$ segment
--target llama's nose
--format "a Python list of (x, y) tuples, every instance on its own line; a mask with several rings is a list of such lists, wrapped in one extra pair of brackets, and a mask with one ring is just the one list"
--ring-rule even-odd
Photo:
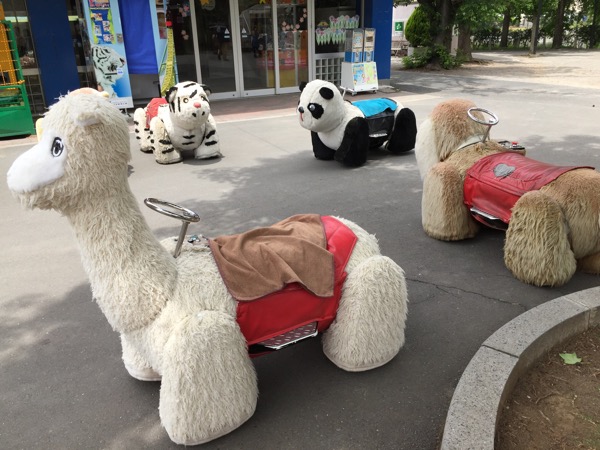
[(298, 107), (298, 112), (300, 113), (304, 113), (304, 108), (301, 106)]
[(196, 108), (201, 108), (201, 103), (199, 102), (194, 102), (193, 105)]

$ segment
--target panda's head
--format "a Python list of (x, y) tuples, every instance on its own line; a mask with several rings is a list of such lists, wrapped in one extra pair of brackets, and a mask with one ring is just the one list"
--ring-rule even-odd
[(343, 120), (345, 112), (344, 101), (338, 88), (333, 84), (329, 82), (321, 80), (314, 80), (301, 86), (301, 95), (298, 103), (297, 112), (301, 126), (313, 132), (326, 132), (338, 127)]

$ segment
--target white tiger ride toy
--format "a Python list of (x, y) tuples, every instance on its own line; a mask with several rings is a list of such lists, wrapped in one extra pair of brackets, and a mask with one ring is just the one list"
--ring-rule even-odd
[(124, 115), (106, 99), (89, 90), (79, 90), (62, 97), (44, 116), (41, 142), (17, 158), (7, 174), (8, 187), (26, 208), (54, 209), (67, 217), (75, 232), (94, 297), (113, 329), (120, 333), (125, 367), (131, 376), (142, 381), (161, 381), (158, 411), (163, 425), (173, 442), (186, 445), (205, 443), (235, 430), (254, 414), (258, 398), (257, 376), (251, 358), (321, 333), (324, 354), (337, 366), (348, 371), (367, 371), (392, 361), (404, 343), (408, 300), (403, 269), (390, 258), (382, 255), (376, 238), (349, 220), (314, 214), (295, 215), (274, 225), (233, 236), (222, 236), (208, 240), (186, 235), (187, 224), (200, 220), (196, 213), (186, 208), (149, 198), (144, 203), (158, 211), (184, 221), (178, 237), (157, 241), (148, 225), (128, 184), (128, 164), (131, 158), (129, 130)]
[(183, 160), (182, 152), (193, 152), (195, 159), (207, 159), (221, 156), (219, 139), (215, 120), (211, 113), (206, 86), (195, 82), (180, 82), (168, 90), (164, 98), (153, 99), (145, 108), (138, 108), (134, 113), (135, 134), (142, 152), (153, 153), (157, 162), (161, 164), (170, 164), (179, 162)]

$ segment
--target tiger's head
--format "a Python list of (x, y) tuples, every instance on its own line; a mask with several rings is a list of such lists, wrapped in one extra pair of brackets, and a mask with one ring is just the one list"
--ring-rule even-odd
[(122, 69), (126, 63), (126, 60), (112, 48), (105, 46), (94, 46), (92, 49), (92, 53), (95, 71), (99, 83), (105, 81), (114, 84), (116, 80), (123, 75)]
[(194, 82), (187, 81), (178, 83), (169, 89), (165, 95), (169, 107), (171, 119), (175, 124), (183, 128), (195, 128), (201, 125), (207, 121), (211, 112), (208, 97), (208, 88), (204, 85)]

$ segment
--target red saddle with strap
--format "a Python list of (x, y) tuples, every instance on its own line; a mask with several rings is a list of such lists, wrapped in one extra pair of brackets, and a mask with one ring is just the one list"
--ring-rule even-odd
[(325, 331), (335, 319), (343, 286), (346, 276), (345, 269), (357, 239), (356, 235), (348, 227), (338, 220), (329, 216), (320, 216), (326, 243), (326, 249), (333, 257), (333, 275), (331, 295), (327, 296), (317, 296), (299, 282), (288, 283), (283, 289), (249, 300), (245, 299), (239, 300), (231, 289), (227, 279), (223, 279), (234, 298), (238, 299), (237, 308), (237, 321), (249, 347), (295, 330), (309, 324), (313, 326), (316, 322), (315, 332)]
[(467, 171), (464, 183), (464, 202), (470, 209), (477, 220), (489, 226), (494, 226), (488, 219), (498, 219), (505, 224), (509, 224), (512, 208), (521, 196), (530, 191), (537, 190), (556, 179), (566, 172), (580, 168), (594, 168), (587, 166), (557, 166), (545, 163), (528, 158), (519, 153), (509, 152), (503, 152), (483, 157)]

